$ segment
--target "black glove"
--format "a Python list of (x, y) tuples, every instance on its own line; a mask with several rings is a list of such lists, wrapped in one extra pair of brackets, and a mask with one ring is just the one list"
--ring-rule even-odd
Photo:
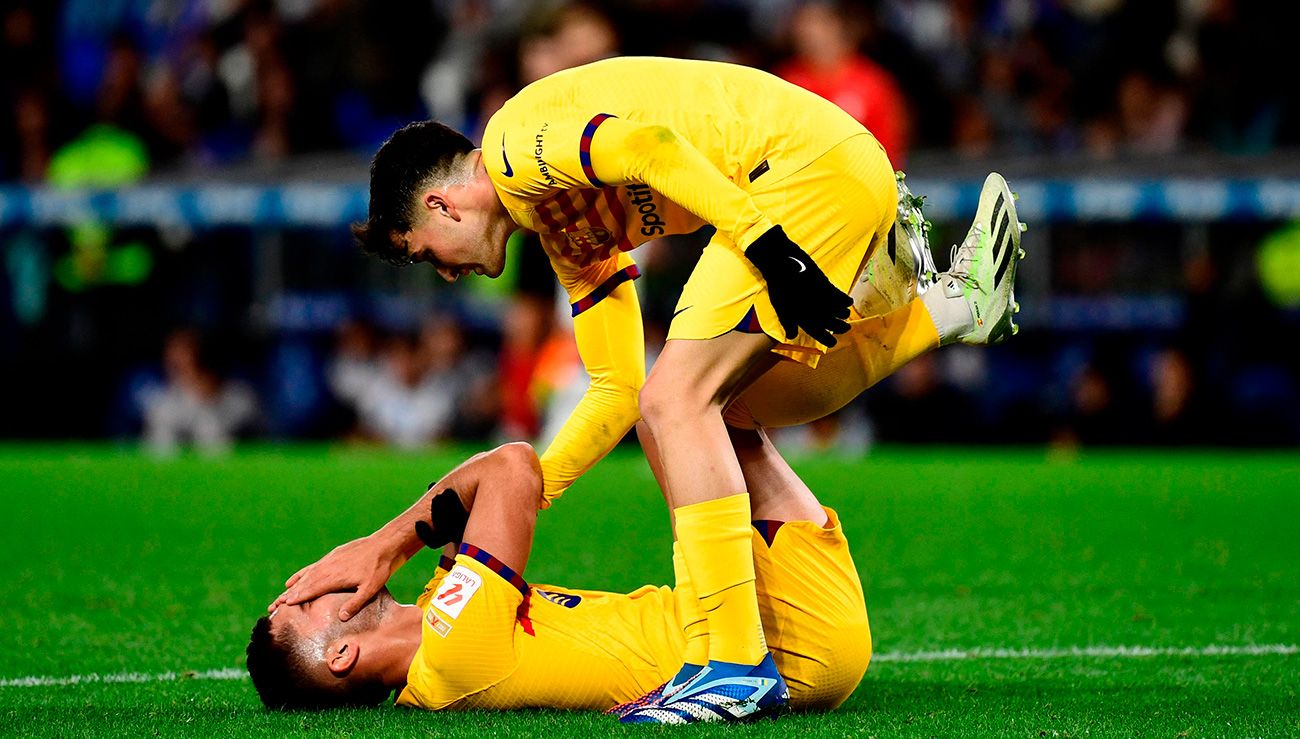
[(787, 237), (779, 225), (767, 231), (749, 246), (745, 253), (766, 281), (771, 302), (785, 332), (787, 340), (793, 339), (801, 328), (815, 340), (829, 347), (837, 343), (833, 335), (847, 331), (852, 299), (833, 285), (809, 255)]
[(455, 490), (448, 488), (432, 498), (430, 504), (430, 519), (432, 525), (424, 521), (417, 521), (414, 526), (417, 537), (429, 548), (438, 549), (451, 542), (460, 542), (463, 538), (464, 530), (468, 520), (468, 514)]

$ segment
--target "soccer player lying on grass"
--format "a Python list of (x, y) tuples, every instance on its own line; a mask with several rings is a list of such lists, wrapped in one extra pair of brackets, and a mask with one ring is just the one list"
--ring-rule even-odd
[[(723, 412), (733, 441), (738, 429), (788, 426), (812, 421), (840, 407), (912, 359), (939, 346), (931, 318), (934, 300), (956, 303), (969, 319), (1015, 309), (1009, 288), (990, 296), (980, 291), (952, 290), (967, 278), (977, 285), (979, 280), (963, 272), (935, 273), (919, 201), (903, 184), (901, 173), (897, 180), (896, 217), (883, 247), (873, 252), (853, 291), (858, 313), (864, 317), (851, 321), (852, 330), (822, 357), (817, 369), (798, 362), (782, 362), (755, 380)], [(297, 605), (331, 592), (356, 591), (337, 605), (342, 622), (373, 597), (406, 557), (392, 534), (382, 529), (371, 536), (343, 546), (288, 578), (285, 591), (268, 607), (268, 613), (281, 605)], [(639, 710), (623, 717), (626, 722), (660, 721), (668, 712), (695, 718), (688, 704), (708, 701), (710, 693), (673, 700), (682, 685), (709, 668), (709, 639), (689, 639), (682, 669), (657, 693), (658, 703), (643, 702)], [(954, 248), (953, 265), (994, 262), (994, 247), (1000, 240), (981, 238), (982, 230), (974, 227), (964, 244)], [(984, 186), (980, 208), (987, 218), (1004, 200), (1005, 182), (992, 175)], [(661, 488), (672, 499), (653, 437), (645, 424), (638, 426)], [(685, 564), (681, 519), (677, 519), (673, 556), (674, 573), (684, 582), (693, 579)], [(708, 620), (699, 602), (677, 599), (683, 623)], [(743, 676), (742, 684), (749, 685), (757, 677), (780, 680), (773, 660), (764, 660), (771, 674)], [(708, 517), (702, 530), (698, 518), (686, 523), (696, 534), (709, 535)], [(546, 456), (542, 456), (543, 498), (550, 498), (546, 486)], [(706, 559), (700, 583), (712, 575), (713, 562)], [(750, 478), (740, 451), (734, 450), (747, 483)], [(713, 682), (719, 694), (729, 693), (727, 680)], [(1014, 205), (1005, 197), (1008, 222), (1014, 222)], [(758, 712), (778, 710), (781, 702), (772, 700)], [(396, 535), (400, 539), (409, 535), (409, 525)]]
[[(371, 164), (369, 218), (353, 230), (364, 248), (394, 263), (428, 262), (449, 282), (471, 273), (497, 278), (505, 265), (507, 239), (517, 227), (535, 231), (571, 301), (577, 346), (592, 380), (585, 395), (541, 458), (544, 494), (551, 501), (610, 450), (641, 419), (661, 450), (665, 497), (677, 523), (677, 576), (695, 579), (712, 634), (703, 660), (684, 664), (675, 685), (703, 670), (720, 691), (736, 693), (756, 677), (779, 679), (762, 638), (750, 547), (748, 490), (725, 428), (724, 411), (749, 389), (794, 365), (820, 373), (807, 386), (864, 389), (820, 366), (824, 355), (859, 330), (850, 293), (875, 253), (886, 250), (897, 205), (894, 172), (884, 150), (864, 127), (830, 102), (760, 70), (716, 62), (619, 57), (560, 72), (530, 84), (505, 103), (486, 124), (482, 149), (453, 130), (431, 121), (407, 125), (383, 144)], [(1013, 292), (1020, 237), (1012, 194), (996, 173), (985, 182), (974, 224), (933, 291), (882, 318), (919, 329), (909, 333), (918, 352), (947, 343), (993, 344), (1015, 333)], [(708, 224), (716, 229), (679, 297), (664, 349), (647, 377), (633, 250), (655, 237), (692, 232)], [(814, 419), (835, 409), (808, 407)], [(755, 713), (780, 706), (755, 703)]]
[[(267, 707), (292, 709), (381, 704), (397, 689), (397, 704), (434, 710), (539, 708), (609, 710), (653, 692), (680, 668), (688, 639), (707, 640), (707, 620), (682, 623), (680, 600), (694, 597), (689, 580), (674, 588), (646, 586), (628, 595), (527, 584), (521, 575), (529, 558), (542, 483), (537, 457), (530, 446), (517, 442), (474, 457), (433, 485), (423, 498), (384, 528), (402, 532), (399, 556), (405, 562), (425, 543), (451, 542), (434, 575), (415, 605), (399, 605), (384, 588), (342, 623), (336, 614), (351, 593), (334, 593), (297, 605), (284, 605), (256, 622), (246, 661), (256, 689)], [(835, 513), (821, 505), (784, 464), (761, 432), (734, 432), (752, 492), (752, 546), (763, 625), (777, 665), (789, 688), (789, 706), (799, 709), (830, 709), (842, 703), (858, 685), (871, 657), (870, 635), (860, 582)], [(729, 716), (745, 714), (744, 707), (721, 704), (708, 709)], [(783, 687), (771, 679), (758, 687), (758, 694)], [(666, 711), (664, 722), (685, 722)]]

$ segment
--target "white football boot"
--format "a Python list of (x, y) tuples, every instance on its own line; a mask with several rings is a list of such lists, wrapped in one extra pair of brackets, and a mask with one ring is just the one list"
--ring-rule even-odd
[(1020, 330), (1013, 317), (1021, 310), (1015, 299), (1014, 286), (1017, 264), (1025, 256), (1021, 246), (1021, 235), (1028, 227), (1018, 220), (1015, 198), (1004, 178), (999, 173), (992, 173), (985, 179), (973, 224), (962, 243), (952, 248), (950, 270), (938, 275), (934, 291), (924, 299), (933, 315), (957, 313), (964, 324), (953, 339), (969, 345), (988, 345), (1001, 343)]
[(922, 213), (924, 198), (913, 195), (905, 184), (905, 173), (895, 172), (898, 196), (896, 220), (884, 244), (877, 246), (850, 293), (857, 311), (863, 317), (883, 315), (903, 306), (926, 292), (936, 279), (936, 270), (928, 240), (930, 225)]

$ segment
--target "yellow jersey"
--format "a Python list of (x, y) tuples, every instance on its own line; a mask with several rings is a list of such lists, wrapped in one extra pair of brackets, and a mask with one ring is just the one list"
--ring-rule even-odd
[(449, 573), (441, 569), (415, 604), (425, 611), (421, 646), (408, 672), (408, 682), (396, 703), (435, 710), (554, 708), (574, 710), (602, 710), (645, 693), (664, 682), (681, 663), (684, 641), (671, 588), (647, 586), (628, 594), (578, 590), (543, 585), (518, 587), (501, 578), (499, 569), (461, 553)]
[(689, 232), (711, 223), (741, 252), (774, 224), (756, 205), (747, 190), (757, 182), (766, 184), (789, 176), (864, 128), (834, 104), (765, 72), (722, 62), (625, 57), (601, 61), (551, 75), (524, 88), (491, 117), (484, 132), (482, 159), (497, 194), (516, 224), (538, 232), (557, 276), (571, 298), (579, 351), (592, 381), (591, 388), (542, 459), (545, 496), (553, 499), (614, 446), (639, 419), (636, 395), (644, 380), (644, 348), (639, 305), (631, 282), (639, 273), (627, 252), (655, 237)]
[[(625, 594), (526, 584), (522, 578), (487, 553), (465, 543), (455, 560), (443, 563), (416, 603), (425, 613), (420, 644), (396, 704), (435, 710), (546, 708), (600, 711), (644, 695), (667, 680), (681, 666), (685, 647), (678, 597), (696, 597), (664, 587), (647, 586)], [(859, 684), (871, 657), (871, 639), (861, 584), (836, 513), (826, 508), (829, 522), (824, 528), (808, 522), (757, 522), (753, 540), (760, 611), (770, 649), (791, 690), (791, 707), (802, 709), (831, 709), (843, 702)]]

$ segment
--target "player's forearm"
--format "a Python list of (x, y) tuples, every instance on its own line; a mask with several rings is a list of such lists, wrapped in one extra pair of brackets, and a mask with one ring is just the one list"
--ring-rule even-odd
[(478, 454), (465, 461), (435, 483), (410, 507), (372, 534), (376, 541), (383, 543), (386, 550), (399, 557), (402, 563), (414, 556), (424, 545), (416, 533), (416, 524), (422, 522), (434, 527), (437, 523), (431, 520), (431, 504), (434, 498), (450, 488), (455, 491), (466, 511), (472, 510), (484, 461), (492, 452)]
[(639, 301), (633, 283), (627, 282), (616, 287), (609, 295), (575, 318), (574, 329), (578, 350), (591, 381), (580, 402), (541, 458), (544, 500), (548, 501), (559, 495), (617, 444), (640, 418), (638, 396), (645, 379), (645, 348)]
[(643, 183), (718, 228), (741, 252), (775, 224), (757, 208), (749, 194), (723, 175), (704, 154), (667, 127), (632, 124), (610, 120), (602, 124), (592, 143), (593, 168), (599, 179), (606, 184)]
[(383, 545), (385, 550), (396, 556), (402, 565), (423, 548), (423, 543), (416, 534), (415, 526), (417, 522), (430, 523), (430, 503), (435, 494), (435, 490), (430, 490), (408, 509), (375, 532), (370, 536)]
[(577, 479), (613, 449), (639, 419), (638, 388), (630, 385), (618, 386), (598, 386), (593, 384), (587, 391), (580, 402), (541, 458), (544, 499), (548, 501), (561, 494)]

